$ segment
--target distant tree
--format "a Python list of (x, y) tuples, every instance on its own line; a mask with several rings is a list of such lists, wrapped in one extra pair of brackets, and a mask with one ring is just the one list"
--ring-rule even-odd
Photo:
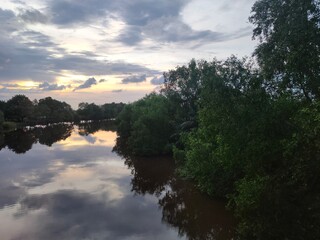
[(252, 14), (249, 20), (255, 25), (253, 37), (260, 39), (260, 44), (255, 50), (254, 55), (257, 56), (258, 62), (261, 67), (271, 86), (274, 93), (290, 92), (291, 94), (303, 96), (310, 100), (314, 98), (320, 99), (320, 83), (319, 79), (320, 73), (320, 4), (318, 0), (258, 0), (254, 5), (252, 9)]
[(105, 119), (115, 119), (118, 115), (123, 109), (125, 105), (124, 103), (117, 103), (113, 102), (111, 103), (107, 103), (102, 105), (101, 108), (103, 112), (104, 118)]
[(23, 95), (17, 95), (8, 100), (6, 104), (5, 114), (5, 118), (12, 121), (23, 122), (29, 118), (33, 116), (34, 107), (32, 101), (27, 97)]
[(2, 111), (0, 109), (0, 132), (2, 130), (2, 126), (4, 121), (4, 115)]
[(46, 122), (56, 122), (73, 121), (74, 117), (74, 113), (70, 105), (64, 102), (59, 101), (51, 98), (52, 97), (46, 97), (48, 98), (40, 99), (36, 107), (36, 115), (38, 120)]
[(6, 107), (6, 103), (7, 102), (0, 100), (0, 112), (1, 110), (4, 114)]
[(77, 111), (76, 111), (80, 118), (80, 119), (85, 120), (99, 120), (103, 119), (103, 112), (101, 108), (97, 105), (93, 103), (87, 103), (81, 102), (83, 103), (80, 103)]

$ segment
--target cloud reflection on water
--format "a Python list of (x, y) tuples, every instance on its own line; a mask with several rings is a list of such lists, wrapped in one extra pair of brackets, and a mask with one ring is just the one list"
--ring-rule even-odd
[[(52, 127), (41, 132), (38, 128), (23, 132), (23, 139), (33, 139), (30, 149), (23, 154), (15, 154), (17, 148), (5, 148), (0, 151), (0, 219), (1, 223), (0, 232), (1, 239), (6, 240), (21, 239), (28, 240), (47, 239), (63, 239), (67, 240), (86, 239), (205, 239), (229, 239), (233, 221), (222, 206), (203, 196), (190, 185), (175, 176), (173, 162), (169, 159), (134, 159), (128, 158), (124, 161), (112, 149), (116, 134), (105, 126), (84, 125), (77, 127), (71, 125), (67, 127)], [(21, 139), (20, 133), (14, 138)]]

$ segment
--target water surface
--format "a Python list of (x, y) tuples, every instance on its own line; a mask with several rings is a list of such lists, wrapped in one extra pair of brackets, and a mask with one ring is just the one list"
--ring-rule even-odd
[(0, 235), (2, 240), (49, 240), (58, 239), (62, 240), (97, 239), (197, 239), (232, 239), (234, 222), (231, 214), (225, 210), (223, 203), (212, 200), (201, 194), (189, 183), (178, 178), (174, 173), (173, 161), (168, 158), (137, 159), (123, 158), (112, 151), (115, 144), (116, 134), (111, 124), (83, 124), (79, 126), (65, 124), (21, 130), (0, 135)]

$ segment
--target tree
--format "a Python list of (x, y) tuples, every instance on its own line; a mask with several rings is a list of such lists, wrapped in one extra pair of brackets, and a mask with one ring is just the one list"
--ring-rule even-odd
[(22, 122), (33, 116), (34, 107), (32, 101), (27, 97), (23, 95), (17, 95), (8, 100), (6, 106), (5, 115), (6, 119), (13, 121)]
[(287, 92), (304, 98), (310, 100), (315, 99), (320, 99), (320, 82), (319, 78), (320, 74), (320, 4), (318, 0), (258, 0), (254, 5), (252, 9), (252, 14), (249, 20), (255, 26), (253, 34), (253, 38), (259, 38), (260, 44), (256, 49), (254, 53), (271, 87), (273, 93), (281, 94)]
[(103, 119), (103, 112), (100, 106), (97, 105), (93, 103), (86, 103), (82, 102), (81, 104), (80, 102), (77, 112), (78, 116), (79, 114), (80, 119), (87, 120), (99, 120)]
[(180, 123), (187, 121), (194, 121), (196, 116), (197, 109), (197, 105), (196, 103), (199, 96), (200, 91), (201, 87), (201, 78), (203, 62), (197, 63), (194, 59), (189, 62), (188, 66), (181, 66), (176, 68), (175, 70), (171, 70), (165, 73), (164, 74), (164, 88), (162, 89), (162, 93), (167, 96), (172, 103), (176, 105), (176, 118), (181, 121)]
[(173, 127), (171, 119), (172, 113), (172, 109), (168, 100), (165, 96), (153, 93), (140, 100), (125, 106), (124, 110), (119, 115), (117, 120), (118, 122), (118, 133), (119, 137), (116, 144), (121, 147), (124, 142), (127, 146), (129, 152), (134, 155), (146, 156), (167, 154), (171, 152), (170, 137), (173, 131)]
[(0, 112), (1, 110), (4, 114), (6, 107), (6, 103), (7, 102), (0, 100)]
[(61, 102), (50, 97), (47, 97), (43, 99), (40, 99), (36, 107), (36, 114), (39, 121), (44, 121), (45, 123), (56, 122), (60, 122), (73, 121), (74, 117), (74, 113), (70, 105), (64, 102)]
[(115, 119), (118, 115), (123, 109), (125, 105), (125, 104), (121, 102), (119, 103), (111, 102), (113, 103), (107, 103), (102, 105), (101, 108), (103, 112), (103, 118), (106, 119)]
[(0, 132), (2, 130), (2, 126), (4, 121), (4, 116), (2, 111), (0, 109)]

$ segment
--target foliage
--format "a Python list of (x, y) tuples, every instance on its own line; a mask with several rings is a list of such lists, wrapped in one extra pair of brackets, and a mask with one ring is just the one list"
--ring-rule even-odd
[(4, 114), (6, 107), (6, 103), (7, 102), (0, 100), (0, 112), (1, 110)]
[(37, 120), (44, 123), (61, 122), (70, 122), (74, 120), (74, 113), (70, 105), (64, 102), (61, 102), (50, 97), (45, 97), (47, 98), (41, 99), (39, 101), (35, 107), (35, 116)]
[[(3, 128), (7, 130), (12, 130), (18, 125), (22, 126), (27, 124), (30, 125), (66, 122), (77, 122), (81, 120), (96, 120), (115, 119), (120, 112), (121, 112), (125, 105), (124, 103), (107, 103), (101, 106), (99, 106), (93, 103), (80, 103), (78, 111), (74, 111), (70, 105), (65, 102), (59, 101), (50, 97), (32, 101), (27, 97), (23, 95), (16, 95), (6, 102), (4, 101), (0, 101), (0, 112), (2, 112), (5, 121)], [(2, 126), (2, 122), (0, 118), (0, 126)]]
[(134, 155), (142, 155), (146, 156), (151, 155), (166, 154), (170, 152), (171, 150), (169, 138), (173, 130), (173, 126), (170, 122), (171, 108), (168, 99), (164, 96), (153, 93), (148, 95), (142, 99), (126, 106), (122, 112), (118, 115), (118, 135), (120, 136), (118, 139), (118, 144), (124, 143), (128, 146), (128, 150)]
[(34, 109), (33, 103), (31, 102), (29, 98), (23, 95), (17, 95), (8, 100), (6, 104), (5, 114), (5, 118), (8, 120), (19, 122), (23, 122), (28, 120), (28, 118), (32, 117)]
[(77, 113), (82, 120), (98, 120), (103, 119), (103, 113), (101, 108), (97, 105), (93, 103), (89, 104), (90, 103), (80, 103), (78, 108)]
[(15, 122), (11, 122), (5, 121), (2, 126), (3, 126), (2, 130), (7, 131), (11, 131), (16, 129), (17, 128), (17, 124)]
[(4, 120), (4, 115), (2, 111), (0, 109), (0, 129), (1, 131)]
[(126, 104), (122, 103), (117, 103), (111, 102), (113, 103), (107, 103), (100, 106), (97, 105), (93, 103), (89, 103), (83, 102), (79, 104), (79, 106), (77, 112), (78, 115), (81, 120), (94, 120), (111, 119), (115, 119), (122, 110)]
[(118, 115), (123, 109), (125, 105), (125, 104), (121, 102), (119, 103), (111, 102), (113, 103), (107, 103), (102, 105), (101, 107), (103, 114), (103, 118), (106, 119), (115, 119)]
[(320, 98), (320, 80), (319, 82), (320, 68), (320, 5), (318, 0), (258, 0), (253, 6), (250, 21), (255, 25), (253, 36), (259, 38), (260, 44), (256, 49), (254, 53), (257, 57), (259, 64), (264, 72), (266, 77), (273, 87), (273, 91), (278, 93), (289, 92), (293, 94), (307, 99)]
[[(295, 94), (288, 93), (275, 96), (271, 92), (260, 69), (256, 69), (254, 63), (245, 59), (239, 60), (233, 56), (224, 62), (215, 61), (207, 62), (203, 61), (197, 66), (198, 80), (198, 92), (193, 104), (196, 115), (196, 125), (191, 128), (182, 128), (186, 120), (193, 118), (193, 111), (188, 112), (182, 103), (183, 95), (181, 86), (188, 86), (187, 81), (193, 81), (188, 73), (175, 78), (173, 84), (162, 89), (163, 96), (157, 94), (151, 97), (164, 98), (170, 113), (166, 112), (164, 122), (171, 123), (171, 135), (169, 142), (178, 134), (178, 141), (174, 141), (173, 151), (181, 174), (194, 180), (201, 190), (213, 196), (227, 199), (239, 220), (238, 230), (242, 239), (310, 239), (319, 238), (320, 212), (319, 198), (320, 152), (319, 134), (320, 126), (320, 104), (316, 99), (311, 102), (305, 101)], [(127, 146), (136, 155), (153, 155), (161, 153), (165, 146), (164, 144), (151, 144), (159, 138), (151, 133), (146, 123), (153, 122), (153, 128), (168, 129), (161, 124), (157, 125), (158, 118), (149, 118), (150, 109), (161, 109), (149, 96), (133, 104), (128, 105), (120, 114), (118, 129), (120, 138), (128, 139)], [(177, 68), (178, 73), (182, 68), (187, 73), (189, 67)], [(177, 76), (173, 69), (170, 76)], [(165, 136), (170, 136), (170, 131)]]
[[(258, 74), (255, 70), (250, 68), (250, 64), (243, 60), (238, 60), (233, 56), (224, 63), (214, 62), (207, 64), (207, 74), (203, 83), (203, 88), (199, 104), (201, 108), (199, 112), (199, 127), (186, 138), (185, 162), (182, 168), (183, 173), (196, 181), (201, 189), (212, 195), (223, 197), (234, 190), (234, 185), (235, 181), (243, 176), (244, 172), (244, 161), (251, 157), (252, 151), (259, 151), (259, 149), (247, 149), (251, 144), (253, 134), (260, 134), (262, 130), (259, 129), (262, 123), (267, 120), (263, 111), (267, 111), (268, 101), (267, 96), (261, 87), (260, 80)], [(261, 114), (261, 119), (258, 117), (257, 112)]]
[(196, 103), (200, 92), (201, 84), (201, 70), (203, 62), (197, 63), (193, 58), (187, 66), (182, 66), (178, 67), (174, 70), (171, 70), (165, 73), (164, 74), (164, 86), (162, 92), (171, 102), (175, 104), (176, 109), (177, 109), (175, 117), (181, 123), (187, 121), (194, 121), (196, 116), (197, 108)]

